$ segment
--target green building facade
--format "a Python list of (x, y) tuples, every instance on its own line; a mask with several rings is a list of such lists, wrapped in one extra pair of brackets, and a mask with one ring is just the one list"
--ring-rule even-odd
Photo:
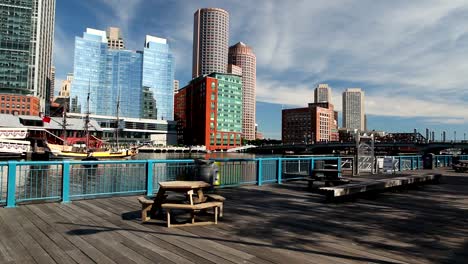
[(2, 0), (0, 3), (0, 93), (18, 93), (23, 94), (28, 92), (28, 69), (30, 62), (30, 46), (32, 31), (32, 10), (33, 0)]

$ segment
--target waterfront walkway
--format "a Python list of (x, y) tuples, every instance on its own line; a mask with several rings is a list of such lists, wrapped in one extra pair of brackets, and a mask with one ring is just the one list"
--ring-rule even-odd
[(140, 224), (140, 205), (135, 197), (119, 197), (77, 201), (67, 204), (54, 203), (22, 205), (12, 209), (0, 208), (0, 263), (208, 263), (466, 263), (468, 256), (468, 174), (455, 173), (443, 171), (444, 176), (441, 184), (418, 187), (414, 189), (396, 192), (387, 192), (371, 198), (359, 198), (353, 202), (337, 203), (325, 203), (323, 196), (307, 191), (307, 182), (293, 182), (282, 185), (247, 186), (219, 190), (220, 194), (226, 197), (224, 219), (217, 225), (176, 228), (166, 228), (163, 222), (154, 224)]

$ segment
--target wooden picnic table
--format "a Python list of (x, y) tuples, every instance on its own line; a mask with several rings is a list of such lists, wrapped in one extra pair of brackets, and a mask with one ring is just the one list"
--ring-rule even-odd
[[(211, 187), (211, 185), (203, 181), (167, 181), (165, 182), (159, 182), (160, 187), (158, 192), (154, 199), (154, 204), (152, 208), (152, 215), (157, 215), (155, 214), (161, 215), (162, 211), (161, 205), (165, 202), (166, 196), (166, 192), (171, 191), (175, 192), (184, 193), (188, 196), (191, 205), (194, 205), (194, 203), (202, 203), (207, 201), (202, 189)], [(194, 198), (193, 195), (195, 193), (197, 194), (197, 198)]]

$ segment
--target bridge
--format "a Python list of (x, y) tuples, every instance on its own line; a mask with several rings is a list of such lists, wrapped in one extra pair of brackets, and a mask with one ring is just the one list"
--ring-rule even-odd
[[(314, 144), (292, 144), (270, 145), (258, 146), (260, 147), (248, 150), (252, 153), (263, 154), (276, 154), (293, 152), (294, 153), (314, 153), (318, 154), (331, 153), (334, 151), (354, 151), (356, 144), (355, 142), (318, 142)], [(437, 153), (443, 150), (452, 149), (461, 149), (463, 154), (468, 153), (468, 141), (459, 141), (455, 142), (431, 142), (427, 143), (419, 142), (375, 142), (374, 145), (376, 151), (385, 151), (390, 153), (413, 152), (424, 154), (425, 153)]]

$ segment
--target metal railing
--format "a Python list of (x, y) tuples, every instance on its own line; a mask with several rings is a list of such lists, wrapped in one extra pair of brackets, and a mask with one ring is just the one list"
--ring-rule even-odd
[[(0, 162), (0, 204), (4, 204), (8, 207), (13, 207), (18, 203), (37, 201), (56, 201), (69, 202), (76, 199), (91, 198), (104, 196), (145, 194), (151, 196), (157, 192), (159, 187), (157, 183), (161, 181), (186, 180), (193, 180), (196, 165), (194, 160), (124, 160), (120, 161), (51, 161), (47, 162), (19, 161)], [(311, 175), (318, 161), (322, 161), (337, 170), (339, 176), (346, 170), (353, 170), (354, 162), (353, 157), (331, 157), (321, 156), (315, 157), (283, 158), (228, 159), (214, 160), (219, 167), (220, 187), (225, 187), (249, 184), (281, 183), (289, 180), (302, 179)], [(423, 166), (423, 161), (421, 156), (397, 156), (397, 171), (421, 169)], [(451, 166), (452, 156), (436, 155), (433, 161), (440, 166)], [(462, 155), (459, 159), (468, 160), (468, 155)]]

